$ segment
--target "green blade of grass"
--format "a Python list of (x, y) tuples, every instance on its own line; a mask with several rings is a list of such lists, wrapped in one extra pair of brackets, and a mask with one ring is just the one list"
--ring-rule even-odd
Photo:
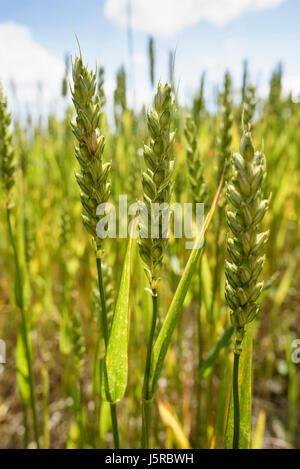
[(25, 349), (24, 342), (20, 331), (17, 338), (16, 355), (17, 380), (20, 396), (20, 397), (24, 405), (29, 405), (30, 401), (30, 396), (29, 375), (28, 366)]
[[(243, 342), (243, 350), (240, 357), (239, 372), (239, 395), (240, 417), (240, 426), (239, 449), (249, 449), (251, 432), (251, 418), (252, 396), (252, 324), (249, 324)], [(226, 449), (232, 449), (234, 424), (233, 405), (233, 400), (231, 395), (230, 405), (224, 443)]]
[(167, 428), (171, 430), (174, 441), (178, 449), (191, 449), (191, 445), (186, 435), (183, 427), (175, 412), (171, 405), (165, 402), (159, 401), (158, 404), (158, 409), (162, 420)]
[(229, 344), (231, 338), (234, 332), (233, 326), (229, 326), (224, 333), (213, 349), (209, 353), (208, 357), (201, 365), (199, 371), (199, 379), (201, 380), (208, 377), (212, 371), (215, 364), (218, 358), (220, 351)]
[(206, 310), (208, 313), (211, 309), (212, 297), (212, 291), (213, 289), (212, 282), (213, 284), (212, 277), (207, 255), (205, 252), (202, 257), (201, 264), (201, 274), (202, 286), (201, 284), (203, 298)]
[(106, 397), (109, 402), (115, 402), (119, 400), (123, 397), (127, 386), (128, 372), (128, 347), (129, 325), (129, 306), (130, 284), (131, 262), (131, 258), (133, 238), (131, 236), (128, 242), (118, 294), (108, 343), (106, 355)]
[(189, 258), (182, 276), (175, 293), (166, 317), (156, 341), (153, 350), (150, 375), (150, 392), (153, 394), (160, 375), (164, 360), (169, 346), (171, 342), (173, 332), (180, 317), (183, 308), (183, 304), (193, 276), (197, 269), (197, 263), (203, 252), (203, 242), (208, 228), (216, 208), (223, 182), (224, 176), (224, 171), (221, 180), (213, 202), (210, 210), (195, 242), (195, 246)]

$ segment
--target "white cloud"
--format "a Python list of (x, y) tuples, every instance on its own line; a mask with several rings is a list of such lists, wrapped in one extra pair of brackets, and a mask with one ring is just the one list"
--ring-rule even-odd
[[(6, 93), (9, 93), (10, 84), (12, 80), (15, 85), (18, 100), (23, 106), (26, 102), (31, 107), (33, 103), (38, 107), (38, 111), (43, 113), (43, 109), (42, 105), (49, 109), (54, 108), (55, 102), (60, 95), (61, 83), (64, 72), (64, 65), (63, 61), (59, 59), (36, 42), (33, 38), (30, 31), (27, 27), (11, 22), (0, 23), (0, 79), (3, 83)], [(39, 98), (38, 83), (42, 89), (42, 102), (37, 102)]]
[[(134, 28), (148, 33), (169, 36), (173, 35), (185, 28), (204, 20), (220, 27), (243, 12), (253, 10), (261, 10), (273, 7), (282, 3), (287, 0), (131, 0), (131, 15), (132, 24)], [(107, 17), (118, 25), (125, 27), (127, 23), (127, 0), (106, 0), (104, 7), (104, 12)]]
[(290, 75), (288, 74), (283, 76), (283, 91), (286, 95), (292, 92), (293, 99), (297, 100), (299, 103), (300, 95), (300, 74), (296, 75)]

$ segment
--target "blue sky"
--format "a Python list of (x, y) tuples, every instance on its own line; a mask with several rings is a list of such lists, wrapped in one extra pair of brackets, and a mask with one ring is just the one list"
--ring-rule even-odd
[[(156, 78), (167, 79), (168, 61), (168, 51), (176, 48), (176, 78), (180, 83), (180, 95), (183, 102), (188, 102), (197, 87), (203, 70), (207, 70), (207, 98), (212, 99), (214, 86), (219, 83), (226, 68), (231, 70), (235, 85), (239, 86), (243, 58), (249, 60), (252, 81), (258, 86), (261, 93), (265, 95), (270, 74), (279, 61), (283, 62), (285, 74), (284, 85), (286, 91), (292, 90), (296, 96), (300, 91), (300, 62), (298, 54), (300, 42), (300, 0), (131, 0), (134, 47), (134, 81), (129, 75), (129, 101), (133, 101), (133, 83), (135, 83), (137, 107), (151, 99), (148, 68), (147, 40), (150, 33), (155, 36), (157, 61)], [(36, 89), (36, 83), (41, 82), (43, 89), (43, 101), (47, 109), (59, 106), (60, 83), (64, 68), (63, 61), (65, 53), (72, 53), (76, 51), (75, 31), (79, 38), (85, 59), (92, 67), (97, 63), (106, 66), (106, 92), (111, 100), (115, 81), (116, 70), (123, 63), (130, 72), (126, 26), (126, 0), (0, 0), (0, 78), (8, 88), (11, 78), (16, 83), (18, 98), (22, 105), (35, 101), (42, 105)]]

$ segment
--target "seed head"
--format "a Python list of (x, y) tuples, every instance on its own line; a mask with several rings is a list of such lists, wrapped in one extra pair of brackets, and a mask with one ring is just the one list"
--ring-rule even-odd
[(2, 87), (2, 85), (0, 82), (0, 177), (5, 191), (7, 195), (7, 199), (9, 199), (10, 192), (15, 182), (15, 167), (13, 163), (14, 155), (12, 144), (12, 137), (9, 131), (9, 127), (11, 122), (11, 117), (7, 110), (7, 100)]
[(76, 57), (75, 61), (72, 65), (72, 73), (74, 85), (72, 92), (72, 97), (76, 112), (76, 123), (72, 125), (73, 132), (77, 140), (77, 145), (75, 150), (75, 154), (80, 166), (80, 172), (75, 175), (78, 183), (81, 189), (81, 198), (83, 209), (83, 223), (88, 232), (92, 235), (95, 247), (97, 251), (97, 255), (101, 255), (102, 241), (97, 236), (96, 231), (96, 227), (101, 217), (96, 214), (97, 206), (104, 203), (108, 200), (110, 193), (110, 184), (108, 180), (110, 169), (110, 163), (103, 163), (102, 160), (105, 143), (105, 138), (100, 132), (101, 110), (101, 104), (99, 95), (95, 95), (97, 86), (95, 73), (87, 69), (83, 64), (81, 57)]
[(236, 353), (240, 353), (246, 325), (254, 319), (258, 311), (258, 306), (256, 302), (264, 284), (258, 281), (264, 262), (263, 250), (268, 237), (268, 232), (259, 233), (259, 225), (269, 205), (269, 200), (262, 200), (262, 184), (265, 173), (265, 156), (260, 152), (255, 153), (251, 133), (244, 131), (240, 146), (240, 153), (234, 154), (232, 158), (233, 174), (232, 184), (227, 186), (227, 200), (233, 207), (233, 211), (227, 211), (227, 221), (233, 236), (228, 239), (228, 251), (230, 262), (226, 262), (226, 277), (225, 296), (231, 311), (231, 321), (236, 330)]
[[(170, 85), (163, 86), (159, 82), (154, 101), (154, 109), (147, 114), (147, 125), (150, 137), (150, 144), (144, 146), (144, 159), (147, 169), (142, 175), (142, 183), (144, 200), (148, 213), (146, 214), (140, 213), (140, 239), (139, 243), (140, 251), (140, 255), (146, 266), (146, 274), (152, 289), (156, 288), (159, 280), (158, 276), (162, 266), (163, 258), (168, 242), (167, 233), (163, 232), (162, 219), (162, 214), (165, 216), (169, 208), (163, 209), (158, 214), (152, 209), (152, 204), (169, 204), (173, 190), (173, 183), (172, 178), (174, 162), (173, 157), (174, 134), (170, 129), (172, 117), (173, 104), (172, 99), (172, 91)], [(153, 222), (158, 226), (158, 234), (152, 237), (151, 228)]]
[(218, 141), (218, 181), (220, 181), (223, 170), (226, 162), (226, 169), (225, 176), (224, 180), (227, 181), (229, 176), (229, 165), (231, 153), (232, 132), (231, 128), (233, 123), (232, 106), (232, 94), (231, 77), (228, 71), (225, 75), (224, 90), (221, 96), (221, 124), (219, 132)]
[(246, 133), (244, 133), (241, 139), (240, 146), (240, 153), (243, 157), (246, 160), (250, 162), (253, 160), (254, 154), (254, 147), (250, 131)]
[(203, 165), (198, 147), (197, 134), (196, 126), (193, 119), (189, 116), (186, 120), (186, 124), (184, 132), (187, 143), (186, 147), (187, 153), (187, 159), (188, 173), (191, 190), (192, 195), (194, 204), (201, 203), (205, 203), (207, 196), (207, 185), (204, 181), (203, 172)]

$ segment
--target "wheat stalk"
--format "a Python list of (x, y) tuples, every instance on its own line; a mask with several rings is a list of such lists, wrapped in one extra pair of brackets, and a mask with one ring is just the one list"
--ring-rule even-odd
[(205, 80), (205, 72), (203, 72), (201, 78), (200, 85), (200, 89), (196, 95), (193, 100), (193, 104), (192, 113), (193, 119), (197, 129), (198, 131), (201, 120), (201, 119), (205, 110), (204, 90)]
[[(93, 71), (89, 71), (83, 64), (81, 54), (80, 57), (76, 57), (74, 64), (72, 61), (72, 70), (74, 86), (72, 93), (73, 102), (77, 113), (76, 120), (76, 124), (72, 125), (73, 131), (78, 143), (75, 151), (75, 155), (81, 167), (81, 172), (76, 174), (76, 178), (81, 190), (81, 199), (83, 210), (83, 223), (88, 232), (92, 235), (96, 258), (98, 278), (98, 283), (101, 301), (101, 319), (104, 338), (105, 348), (107, 348), (109, 333), (106, 306), (105, 292), (103, 283), (103, 279), (101, 259), (103, 254), (102, 245), (102, 239), (98, 238), (96, 230), (97, 224), (101, 219), (101, 216), (97, 215), (97, 205), (106, 203), (110, 194), (110, 185), (108, 179), (111, 163), (103, 163), (102, 159), (103, 155), (105, 140), (104, 136), (100, 133), (101, 110), (102, 105), (99, 93), (95, 96), (97, 84), (96, 81), (96, 75)], [(115, 447), (119, 448), (119, 439), (116, 410), (116, 403), (110, 405)]]
[(187, 143), (186, 147), (187, 153), (187, 159), (188, 173), (192, 196), (194, 205), (198, 203), (204, 203), (207, 197), (207, 185), (204, 180), (203, 171), (203, 163), (201, 159), (200, 153), (198, 149), (198, 142), (196, 132), (197, 132), (196, 127), (194, 121), (191, 117), (187, 117), (184, 132)]
[[(224, 171), (224, 181), (227, 182), (229, 177), (229, 165), (231, 154), (232, 132), (233, 117), (232, 106), (232, 91), (231, 76), (227, 71), (224, 78), (224, 88), (223, 92), (220, 96), (221, 112), (221, 121), (217, 139), (217, 157), (218, 161), (217, 172), (217, 181), (219, 182)], [(220, 281), (220, 269), (222, 250), (220, 245), (222, 237), (221, 236), (225, 210), (225, 196), (224, 185), (222, 191), (219, 201), (217, 224), (215, 237), (216, 251), (216, 260), (214, 272), (213, 285), (212, 300), (209, 314), (209, 318), (212, 324), (211, 332), (211, 336), (213, 336), (213, 320), (215, 305), (215, 301), (217, 294)]]
[(228, 173), (229, 163), (231, 155), (232, 131), (233, 118), (232, 109), (232, 90), (231, 77), (229, 73), (230, 72), (226, 72), (224, 82), (224, 90), (221, 96), (221, 122), (218, 139), (218, 181), (220, 180), (226, 163), (226, 169), (225, 176), (224, 180), (227, 181), (228, 177)]
[(75, 155), (79, 163), (81, 169), (81, 173), (76, 173), (76, 178), (81, 190), (81, 200), (83, 209), (83, 213), (82, 217), (85, 228), (93, 236), (93, 243), (96, 250), (97, 257), (101, 257), (102, 240), (97, 235), (96, 230), (97, 224), (102, 217), (96, 214), (98, 204), (106, 203), (110, 194), (110, 184), (108, 180), (111, 165), (110, 161), (104, 164), (102, 160), (105, 142), (105, 137), (100, 133), (101, 103), (99, 96), (95, 96), (96, 88), (96, 76), (93, 71), (89, 71), (83, 64), (81, 56), (76, 58), (74, 63), (72, 63), (72, 71), (74, 86), (72, 93), (72, 98), (77, 114), (76, 119), (76, 123), (71, 125), (78, 144), (75, 150)]
[(232, 184), (228, 185), (227, 192), (227, 199), (233, 207), (234, 211), (228, 211), (227, 218), (232, 235), (228, 240), (228, 253), (231, 261), (226, 261), (226, 279), (225, 296), (231, 311), (230, 316), (231, 322), (235, 329), (234, 371), (233, 382), (235, 416), (234, 437), (234, 447), (238, 449), (239, 441), (239, 413), (238, 390), (238, 374), (239, 358), (242, 348), (242, 344), (246, 326), (256, 317), (258, 310), (257, 300), (264, 284), (258, 280), (264, 263), (264, 247), (268, 237), (268, 232), (259, 233), (259, 227), (270, 202), (262, 199), (262, 185), (266, 171), (265, 158), (262, 152), (255, 152), (250, 131), (244, 131), (240, 146), (240, 153), (235, 153), (232, 158), (233, 172)]
[[(145, 145), (144, 150), (144, 158), (147, 169), (142, 175), (143, 197), (148, 212), (141, 215), (139, 249), (141, 258), (146, 265), (145, 270), (152, 292), (153, 310), (151, 329), (148, 342), (143, 391), (143, 418), (142, 447), (149, 448), (149, 437), (152, 401), (149, 394), (149, 383), (152, 349), (156, 325), (158, 306), (157, 290), (159, 282), (159, 275), (162, 267), (163, 259), (168, 242), (169, 233), (164, 231), (162, 219), (169, 211), (168, 205), (171, 199), (173, 188), (172, 174), (174, 165), (173, 156), (173, 147), (175, 135), (170, 129), (172, 117), (172, 91), (170, 85), (163, 86), (159, 82), (154, 101), (154, 109), (147, 114), (147, 126), (151, 138), (149, 146)], [(151, 231), (154, 222), (158, 222), (159, 231), (154, 238)], [(162, 211), (156, 212), (152, 209), (154, 203), (162, 204)]]
[(154, 71), (155, 65), (155, 58), (154, 45), (154, 41), (153, 37), (150, 37), (149, 40), (148, 48), (149, 52), (150, 72), (150, 78), (151, 86), (154, 87), (155, 73), (155, 69)]
[(34, 435), (37, 447), (39, 449), (39, 429), (36, 404), (35, 387), (32, 363), (31, 342), (29, 331), (28, 317), (24, 296), (25, 268), (21, 263), (20, 248), (19, 244), (24, 245), (24, 238), (19, 242), (20, 235), (23, 236), (23, 232), (14, 234), (11, 219), (11, 212), (13, 205), (11, 202), (11, 191), (16, 182), (15, 174), (16, 170), (13, 162), (14, 158), (14, 151), (12, 145), (12, 137), (9, 128), (11, 121), (11, 117), (7, 110), (7, 100), (0, 82), (0, 167), (1, 171), (0, 174), (3, 187), (6, 194), (6, 216), (10, 243), (14, 253), (15, 269), (15, 300), (21, 314), (21, 337), (24, 347), (26, 364), (28, 372), (28, 376), (31, 407), (33, 417)]
[(256, 108), (256, 90), (254, 86), (250, 84), (247, 88), (245, 95), (243, 113), (244, 111), (244, 125), (247, 130), (248, 127), (250, 123), (253, 130), (253, 120)]

